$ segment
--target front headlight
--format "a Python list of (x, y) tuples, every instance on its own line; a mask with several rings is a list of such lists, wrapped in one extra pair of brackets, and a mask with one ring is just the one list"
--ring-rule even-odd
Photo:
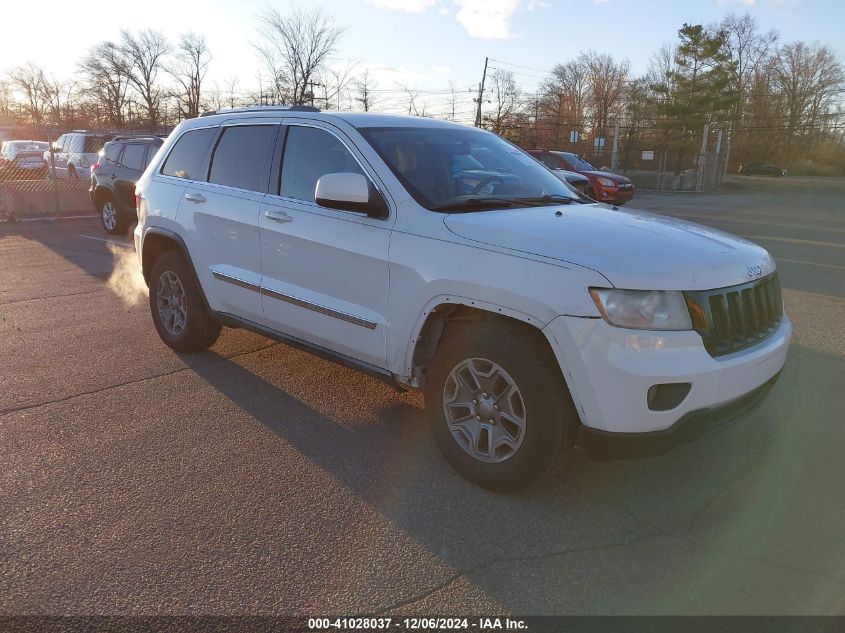
[(678, 291), (653, 291), (606, 289), (591, 288), (590, 293), (603, 318), (610, 324), (618, 327), (649, 330), (692, 330), (692, 325), (689, 312), (682, 293)]
[(612, 179), (604, 177), (598, 177), (597, 179), (600, 184), (606, 187), (614, 187), (617, 185), (616, 184)]

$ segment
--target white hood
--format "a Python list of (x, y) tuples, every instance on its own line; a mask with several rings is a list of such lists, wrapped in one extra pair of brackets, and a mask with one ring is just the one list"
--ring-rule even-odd
[(590, 268), (604, 275), (615, 287), (631, 289), (698, 290), (718, 288), (746, 282), (774, 271), (776, 265), (766, 250), (744, 239), (711, 228), (665, 216), (628, 209), (618, 210), (603, 204), (571, 204), (532, 208), (519, 208), (447, 215), (444, 221), (450, 231), (469, 240), (559, 260)]

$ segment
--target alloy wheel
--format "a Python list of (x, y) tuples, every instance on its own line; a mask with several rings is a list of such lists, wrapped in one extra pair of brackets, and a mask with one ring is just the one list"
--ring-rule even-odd
[(173, 271), (165, 271), (159, 278), (157, 285), (157, 291), (156, 298), (159, 317), (163, 326), (168, 333), (177, 336), (184, 331), (187, 321), (187, 302), (184, 288), (180, 279)]
[(470, 358), (460, 362), (450, 372), (444, 386), (443, 395), (443, 407), (449, 429), (454, 440), (464, 451), (475, 459), (487, 463), (501, 463), (507, 461), (518, 451), (524, 440), (526, 427), (526, 411), (523, 396), (517, 384), (507, 371), (495, 362), (480, 358)]

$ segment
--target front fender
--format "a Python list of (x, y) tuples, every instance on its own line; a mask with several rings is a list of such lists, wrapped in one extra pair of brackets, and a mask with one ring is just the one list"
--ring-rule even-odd
[(458, 304), (514, 318), (541, 329), (559, 315), (595, 317), (600, 316), (588, 293), (589, 286), (606, 285), (606, 280), (594, 271), (562, 262), (558, 264), (538, 261), (476, 246), (404, 233), (394, 232), (391, 244), (390, 271), (390, 324), (387, 359), (390, 370), (401, 377), (411, 377), (414, 348), (427, 317), (436, 306), (450, 303)]

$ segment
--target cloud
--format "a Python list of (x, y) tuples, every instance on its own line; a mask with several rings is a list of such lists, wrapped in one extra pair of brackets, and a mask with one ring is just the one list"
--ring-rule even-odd
[(527, 7), (526, 7), (528, 11), (533, 11), (537, 9), (544, 9), (552, 7), (551, 3), (544, 0), (528, 0)]
[(471, 37), (483, 39), (507, 39), (513, 37), (510, 27), (510, 22), (519, 4), (519, 0), (455, 0), (455, 4), (459, 7), (456, 17), (457, 21), (463, 26)]
[(445, 76), (451, 74), (452, 70), (449, 66), (436, 64), (431, 66), (431, 72), (436, 75)]
[(398, 10), (414, 13), (420, 13), (424, 12), (429, 8), (437, 4), (437, 0), (366, 0), (371, 4), (377, 8), (385, 9)]

